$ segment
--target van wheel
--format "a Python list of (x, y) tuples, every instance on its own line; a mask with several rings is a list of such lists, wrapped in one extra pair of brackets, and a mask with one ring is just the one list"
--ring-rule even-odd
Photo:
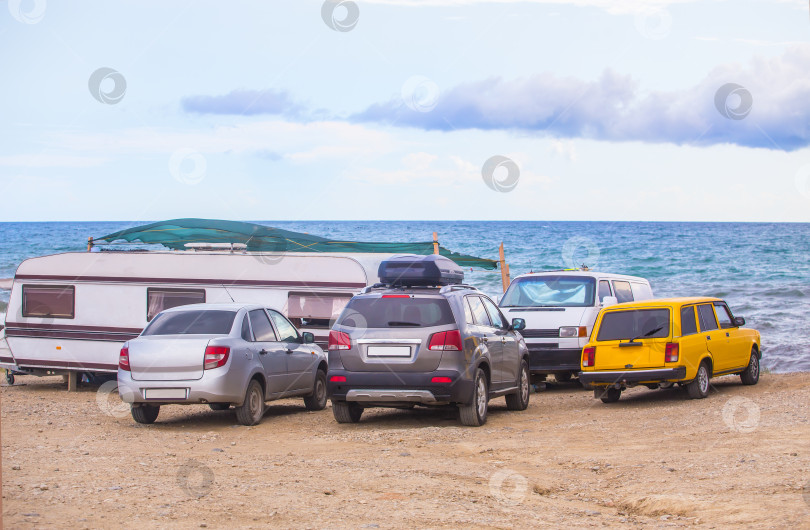
[(691, 399), (699, 399), (706, 398), (709, 393), (709, 374), (707, 365), (704, 361), (699, 367), (696, 376), (693, 381), (687, 384), (687, 388), (688, 394)]
[(463, 405), (459, 407), (460, 421), (464, 426), (480, 426), (486, 423), (488, 407), (488, 386), (486, 376), (483, 370), (478, 367), (474, 380), (474, 386), (472, 400), (468, 405)]
[(315, 381), (312, 394), (304, 397), (304, 401), (306, 409), (312, 411), (318, 411), (323, 410), (326, 406), (327, 401), (326, 390), (326, 374), (321, 370), (317, 370)]
[(529, 402), (529, 371), (527, 362), (524, 359), (521, 363), (518, 385), (518, 391), (505, 397), (508, 410), (521, 411), (527, 409)]
[(760, 373), (759, 358), (756, 349), (752, 348), (751, 356), (747, 367), (740, 375), (742, 384), (747, 385), (753, 385), (758, 383)]
[(133, 405), (131, 408), (131, 413), (133, 418), (137, 423), (144, 424), (150, 424), (154, 423), (158, 416), (160, 408), (160, 405), (143, 405), (137, 406)]
[(253, 378), (248, 386), (243, 404), (235, 408), (236, 417), (238, 422), (243, 425), (249, 426), (258, 424), (261, 420), (264, 414), (265, 407), (263, 391), (260, 384)]
[(209, 406), (211, 410), (218, 411), (224, 411), (229, 409), (231, 404), (227, 403), (209, 403)]
[(332, 400), (332, 408), (334, 417), (338, 423), (357, 423), (360, 419), (364, 409), (355, 402), (337, 401)]
[(619, 401), (621, 396), (622, 390), (618, 388), (612, 387), (607, 388), (596, 388), (594, 391), (594, 396), (600, 398), (603, 403), (613, 403)]

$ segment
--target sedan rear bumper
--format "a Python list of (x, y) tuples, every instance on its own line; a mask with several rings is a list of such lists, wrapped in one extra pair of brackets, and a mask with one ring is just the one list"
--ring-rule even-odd
[(686, 374), (686, 367), (682, 366), (669, 369), (639, 370), (621, 371), (607, 371), (579, 372), (579, 379), (583, 384), (594, 383), (598, 384), (603, 383), (613, 384), (620, 383), (653, 382), (671, 380), (681, 380), (685, 378)]
[(118, 390), (122, 401), (129, 403), (182, 404), (222, 403), (241, 404), (244, 399), (244, 382), (238, 381), (225, 370), (218, 369), (207, 371), (199, 380), (155, 381), (147, 381), (133, 380), (129, 371), (118, 370)]
[[(431, 372), (354, 372), (330, 369), (327, 378), (327, 395), (334, 400), (356, 402), (384, 406), (388, 405), (420, 403), (421, 404), (468, 403), (472, 400), (473, 382), (463, 377), (462, 372), (443, 370)], [(431, 381), (438, 377), (449, 378), (451, 383), (435, 383)], [(333, 381), (333, 378), (345, 378), (345, 381)]]

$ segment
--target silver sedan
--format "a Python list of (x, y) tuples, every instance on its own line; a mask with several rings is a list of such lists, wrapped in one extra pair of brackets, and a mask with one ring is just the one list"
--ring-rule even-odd
[(154, 317), (139, 337), (124, 344), (119, 356), (118, 387), (122, 400), (131, 404), (132, 416), (136, 422), (149, 424), (156, 420), (161, 406), (171, 404), (208, 404), (213, 410), (226, 410), (233, 406), (239, 423), (253, 426), (263, 418), (266, 401), (301, 396), (308, 410), (322, 410), (326, 404), (326, 382), (327, 362), (323, 350), (315, 344), (311, 333), (301, 333), (278, 311), (254, 304), (195, 304), (165, 310)]

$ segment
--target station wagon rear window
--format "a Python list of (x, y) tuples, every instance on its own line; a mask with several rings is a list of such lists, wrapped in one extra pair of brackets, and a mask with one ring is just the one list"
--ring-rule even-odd
[(234, 311), (211, 310), (191, 310), (189, 311), (177, 311), (158, 314), (146, 328), (143, 333), (144, 336), (169, 335), (188, 335), (192, 334), (211, 335), (226, 335), (230, 333), (236, 315)]
[(628, 340), (634, 338), (664, 338), (669, 336), (670, 322), (670, 311), (666, 309), (644, 309), (640, 310), (612, 311), (608, 312), (603, 316), (597, 337), (597, 341)]
[(22, 290), (22, 308), (24, 317), (55, 318), (65, 318), (70, 319), (74, 318), (75, 298), (75, 286), (45, 286), (23, 285)]
[(593, 306), (596, 287), (595, 279), (590, 277), (563, 275), (545, 275), (543, 276), (525, 277), (512, 282), (501, 302), (500, 307), (584, 307)]
[(455, 322), (449, 303), (445, 298), (411, 298), (407, 295), (397, 295), (402, 297), (394, 297), (384, 295), (379, 297), (356, 298), (350, 301), (338, 319), (336, 325), (355, 328), (390, 328), (429, 327), (450, 324)]

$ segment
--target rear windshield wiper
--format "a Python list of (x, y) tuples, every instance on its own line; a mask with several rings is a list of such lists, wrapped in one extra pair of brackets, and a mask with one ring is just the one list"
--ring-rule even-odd
[(422, 324), (412, 322), (396, 321), (389, 321), (387, 326), (394, 327), (420, 327), (421, 325)]
[(629, 340), (629, 343), (633, 343), (637, 340), (644, 337), (648, 337), (660, 331), (665, 327), (663, 326), (659, 326), (659, 327), (652, 330), (642, 335), (637, 336)]

